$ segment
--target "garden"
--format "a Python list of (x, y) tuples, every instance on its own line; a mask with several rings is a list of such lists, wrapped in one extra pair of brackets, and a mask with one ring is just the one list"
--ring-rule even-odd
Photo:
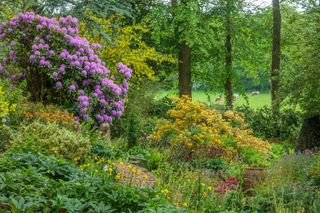
[(97, 1), (31, 0), (2, 0), (0, 4), (0, 212), (184, 212), (234, 212), (315, 213), (320, 212), (320, 99), (319, 39), (320, 3), (316, 0), (265, 1), (237, 0), (174, 0), (170, 1), (152, 0), (101, 0)]

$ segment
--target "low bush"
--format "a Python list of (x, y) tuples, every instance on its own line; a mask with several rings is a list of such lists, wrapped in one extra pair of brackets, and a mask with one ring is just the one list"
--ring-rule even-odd
[(45, 154), (62, 157), (72, 160), (77, 157), (81, 157), (82, 158), (88, 156), (90, 153), (91, 146), (89, 137), (84, 136), (80, 133), (74, 132), (65, 128), (61, 128), (57, 123), (48, 123), (44, 124), (39, 121), (35, 121), (27, 125), (21, 127), (15, 133), (12, 137), (10, 144), (11, 145), (10, 150), (12, 152), (22, 151), (35, 153), (38, 152)]
[(40, 103), (34, 103), (26, 101), (25, 101), (21, 103), (22, 108), (17, 109), (17, 110), (14, 116), (14, 118), (12, 122), (13, 125), (19, 125), (24, 122), (28, 123), (32, 123), (33, 121), (38, 120), (45, 124), (46, 123), (50, 123), (54, 122), (58, 124), (62, 127), (64, 127), (68, 128), (72, 130), (76, 128), (75, 127), (79, 126), (79, 122), (76, 122), (72, 113), (70, 113), (66, 110), (64, 110), (60, 107), (53, 105), (46, 105), (46, 106)]

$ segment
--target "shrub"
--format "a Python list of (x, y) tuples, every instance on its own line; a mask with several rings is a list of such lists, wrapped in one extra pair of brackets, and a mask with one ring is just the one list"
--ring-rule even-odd
[(63, 103), (78, 116), (85, 121), (92, 120), (98, 125), (105, 122), (111, 123), (114, 118), (118, 118), (124, 110), (123, 106), (125, 99), (128, 87), (127, 79), (131, 77), (132, 70), (119, 61), (117, 68), (120, 72), (116, 79), (111, 75), (110, 70), (105, 67), (105, 63), (99, 58), (95, 51), (102, 46), (99, 44), (90, 44), (87, 39), (79, 36), (78, 31), (78, 20), (70, 16), (66, 18), (62, 17), (58, 20), (54, 18), (47, 18), (30, 12), (28, 13), (21, 13), (16, 17), (2, 23), (0, 27), (0, 40), (8, 45), (0, 63), (0, 73), (13, 82), (21, 82), (21, 80), (26, 79), (27, 85), (27, 89), (31, 94), (31, 100), (39, 102), (54, 102)]
[(54, 122), (62, 127), (65, 127), (70, 129), (74, 129), (80, 125), (79, 122), (75, 121), (74, 116), (73, 114), (68, 112), (67, 110), (63, 110), (59, 107), (54, 105), (46, 105), (46, 106), (40, 103), (24, 102), (22, 103), (21, 104), (21, 108), (16, 111), (15, 115), (15, 119), (18, 123), (15, 125), (21, 124), (22, 121), (29, 123), (31, 123), (36, 120), (40, 121), (44, 123), (50, 123)]
[(74, 165), (54, 157), (49, 157), (39, 154), (14, 153), (1, 156), (0, 161), (0, 211), (4, 208), (11, 212), (111, 212), (157, 212), (157, 208), (164, 208), (173, 211), (173, 207), (160, 197), (156, 191), (145, 189), (136, 189), (111, 182), (102, 178), (94, 173), (85, 172), (81, 170)]
[(143, 136), (149, 131), (150, 127), (150, 118), (148, 115), (149, 109), (153, 102), (153, 97), (151, 96), (147, 87), (143, 87), (143, 91), (131, 91), (129, 94), (129, 100), (126, 105), (126, 111), (123, 115), (121, 119), (119, 119), (115, 122), (113, 124), (111, 128), (111, 134), (113, 138), (120, 137), (126, 137), (128, 144), (128, 148), (131, 148), (138, 143), (142, 136)]
[(240, 114), (234, 112), (228, 111), (223, 114), (213, 109), (207, 108), (204, 104), (193, 101), (186, 96), (176, 100), (176, 107), (173, 109), (168, 111), (169, 119), (160, 121), (156, 130), (153, 134), (149, 136), (149, 139), (153, 141), (158, 142), (163, 145), (167, 145), (172, 146), (173, 153), (176, 158), (184, 158), (185, 160), (189, 160), (203, 156), (205, 157), (212, 156), (223, 156), (230, 160), (232, 159), (237, 160), (242, 157), (243, 150), (251, 150), (263, 156), (267, 156), (271, 147), (269, 143), (253, 136), (252, 130), (249, 129), (243, 118)]
[(269, 107), (264, 107), (256, 110), (251, 108), (247, 106), (241, 106), (235, 110), (243, 113), (246, 121), (254, 132), (255, 136), (261, 137), (265, 139), (275, 139), (295, 141), (297, 138), (302, 121), (302, 118), (300, 113), (291, 109), (286, 109), (282, 110), (280, 114), (275, 118), (272, 113), (272, 109)]
[(50, 155), (62, 157), (72, 160), (78, 157), (85, 157), (89, 155), (91, 147), (89, 138), (84, 136), (80, 134), (61, 127), (55, 123), (50, 123), (44, 124), (38, 121), (34, 121), (34, 122), (30, 124), (25, 126), (21, 126), (18, 130), (13, 136), (11, 142), (11, 146), (10, 150), (13, 152), (18, 151), (35, 152), (39, 152)]
[(162, 118), (167, 116), (167, 112), (175, 107), (175, 101), (171, 98), (167, 96), (164, 97), (158, 100), (156, 100), (152, 103), (150, 108), (149, 110), (149, 114), (152, 116), (159, 117), (157, 118)]

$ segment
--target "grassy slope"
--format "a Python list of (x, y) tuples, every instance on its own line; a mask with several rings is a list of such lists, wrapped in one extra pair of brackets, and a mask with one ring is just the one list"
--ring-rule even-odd
[[(270, 93), (263, 93), (258, 96), (252, 96), (249, 94), (247, 94), (249, 101), (250, 106), (254, 108), (258, 108), (262, 107), (266, 105), (270, 106), (271, 102), (271, 97)], [(199, 101), (209, 103), (208, 96), (205, 92), (201, 91), (194, 91), (193, 94), (193, 99)], [(173, 90), (169, 91), (163, 90), (161, 90), (157, 92), (156, 98), (161, 98), (165, 96), (173, 96), (177, 95), (177, 92)], [(246, 104), (246, 102), (245, 98), (241, 96), (238, 100), (235, 101), (235, 106), (239, 106), (245, 104)], [(211, 103), (214, 103), (215, 99), (219, 94), (218, 94), (210, 93)], [(224, 101), (222, 101), (221, 104), (224, 104)]]

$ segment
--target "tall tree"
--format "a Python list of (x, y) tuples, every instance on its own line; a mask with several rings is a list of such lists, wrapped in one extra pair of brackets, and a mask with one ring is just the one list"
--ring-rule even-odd
[(232, 74), (232, 22), (231, 18), (232, 0), (228, 0), (226, 1), (225, 18), (225, 25), (226, 35), (225, 46), (226, 52), (225, 56), (226, 76), (225, 88), (226, 104), (227, 108), (232, 109), (233, 107), (233, 95)]
[(279, 113), (280, 107), (280, 103), (278, 91), (279, 90), (280, 72), (280, 66), (281, 44), (281, 15), (280, 4), (279, 0), (273, 0), (272, 4), (273, 12), (273, 43), (272, 56), (271, 77), (271, 94), (272, 106), (273, 114), (276, 115)]

